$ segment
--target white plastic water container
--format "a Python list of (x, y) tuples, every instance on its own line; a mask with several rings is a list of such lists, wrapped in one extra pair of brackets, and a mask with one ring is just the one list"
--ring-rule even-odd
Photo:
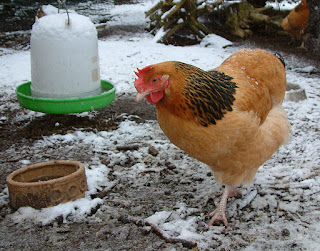
[(32, 29), (31, 38), (31, 90), (32, 96), (37, 97), (61, 99), (70, 98), (93, 96), (100, 94), (101, 90), (97, 33), (96, 28), (89, 18), (75, 13), (69, 13), (70, 20), (70, 24), (68, 24), (67, 14), (59, 14), (47, 15), (37, 20)]

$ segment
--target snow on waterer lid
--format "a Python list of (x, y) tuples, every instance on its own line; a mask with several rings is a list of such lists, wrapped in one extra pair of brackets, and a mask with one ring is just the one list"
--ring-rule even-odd
[(67, 14), (59, 14), (47, 15), (37, 20), (32, 29), (31, 38), (31, 77), (32, 81), (31, 88), (32, 95), (36, 97), (51, 98), (61, 98), (84, 97), (91, 95), (95, 95), (101, 93), (97, 33), (96, 28), (89, 18), (75, 13), (70, 13), (70, 23), (68, 24)]

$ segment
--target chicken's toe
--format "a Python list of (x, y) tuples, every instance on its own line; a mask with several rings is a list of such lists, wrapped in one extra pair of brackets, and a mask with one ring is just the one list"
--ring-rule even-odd
[(207, 224), (210, 226), (214, 224), (216, 222), (223, 222), (224, 225), (228, 228), (229, 226), (228, 221), (226, 217), (226, 214), (224, 210), (220, 210), (218, 207), (216, 210), (209, 214), (211, 218), (210, 222)]

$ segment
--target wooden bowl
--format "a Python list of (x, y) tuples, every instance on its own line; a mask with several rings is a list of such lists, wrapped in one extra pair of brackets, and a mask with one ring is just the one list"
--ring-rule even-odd
[(52, 161), (48, 162), (44, 162), (24, 167), (13, 172), (7, 176), (7, 182), (9, 193), (9, 197), (11, 206), (16, 209), (20, 207), (30, 206), (37, 209), (53, 206), (80, 198), (84, 196), (87, 189), (87, 184), (84, 165), (76, 161)]

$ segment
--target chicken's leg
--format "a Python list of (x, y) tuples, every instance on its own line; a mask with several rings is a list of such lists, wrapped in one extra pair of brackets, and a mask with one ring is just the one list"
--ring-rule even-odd
[(229, 226), (226, 216), (226, 207), (228, 198), (231, 197), (232, 197), (239, 193), (237, 192), (236, 187), (231, 186), (227, 185), (223, 193), (218, 207), (212, 212), (209, 215), (212, 217), (209, 223), (209, 226), (213, 225), (215, 221), (222, 221), (226, 227), (230, 227)]

